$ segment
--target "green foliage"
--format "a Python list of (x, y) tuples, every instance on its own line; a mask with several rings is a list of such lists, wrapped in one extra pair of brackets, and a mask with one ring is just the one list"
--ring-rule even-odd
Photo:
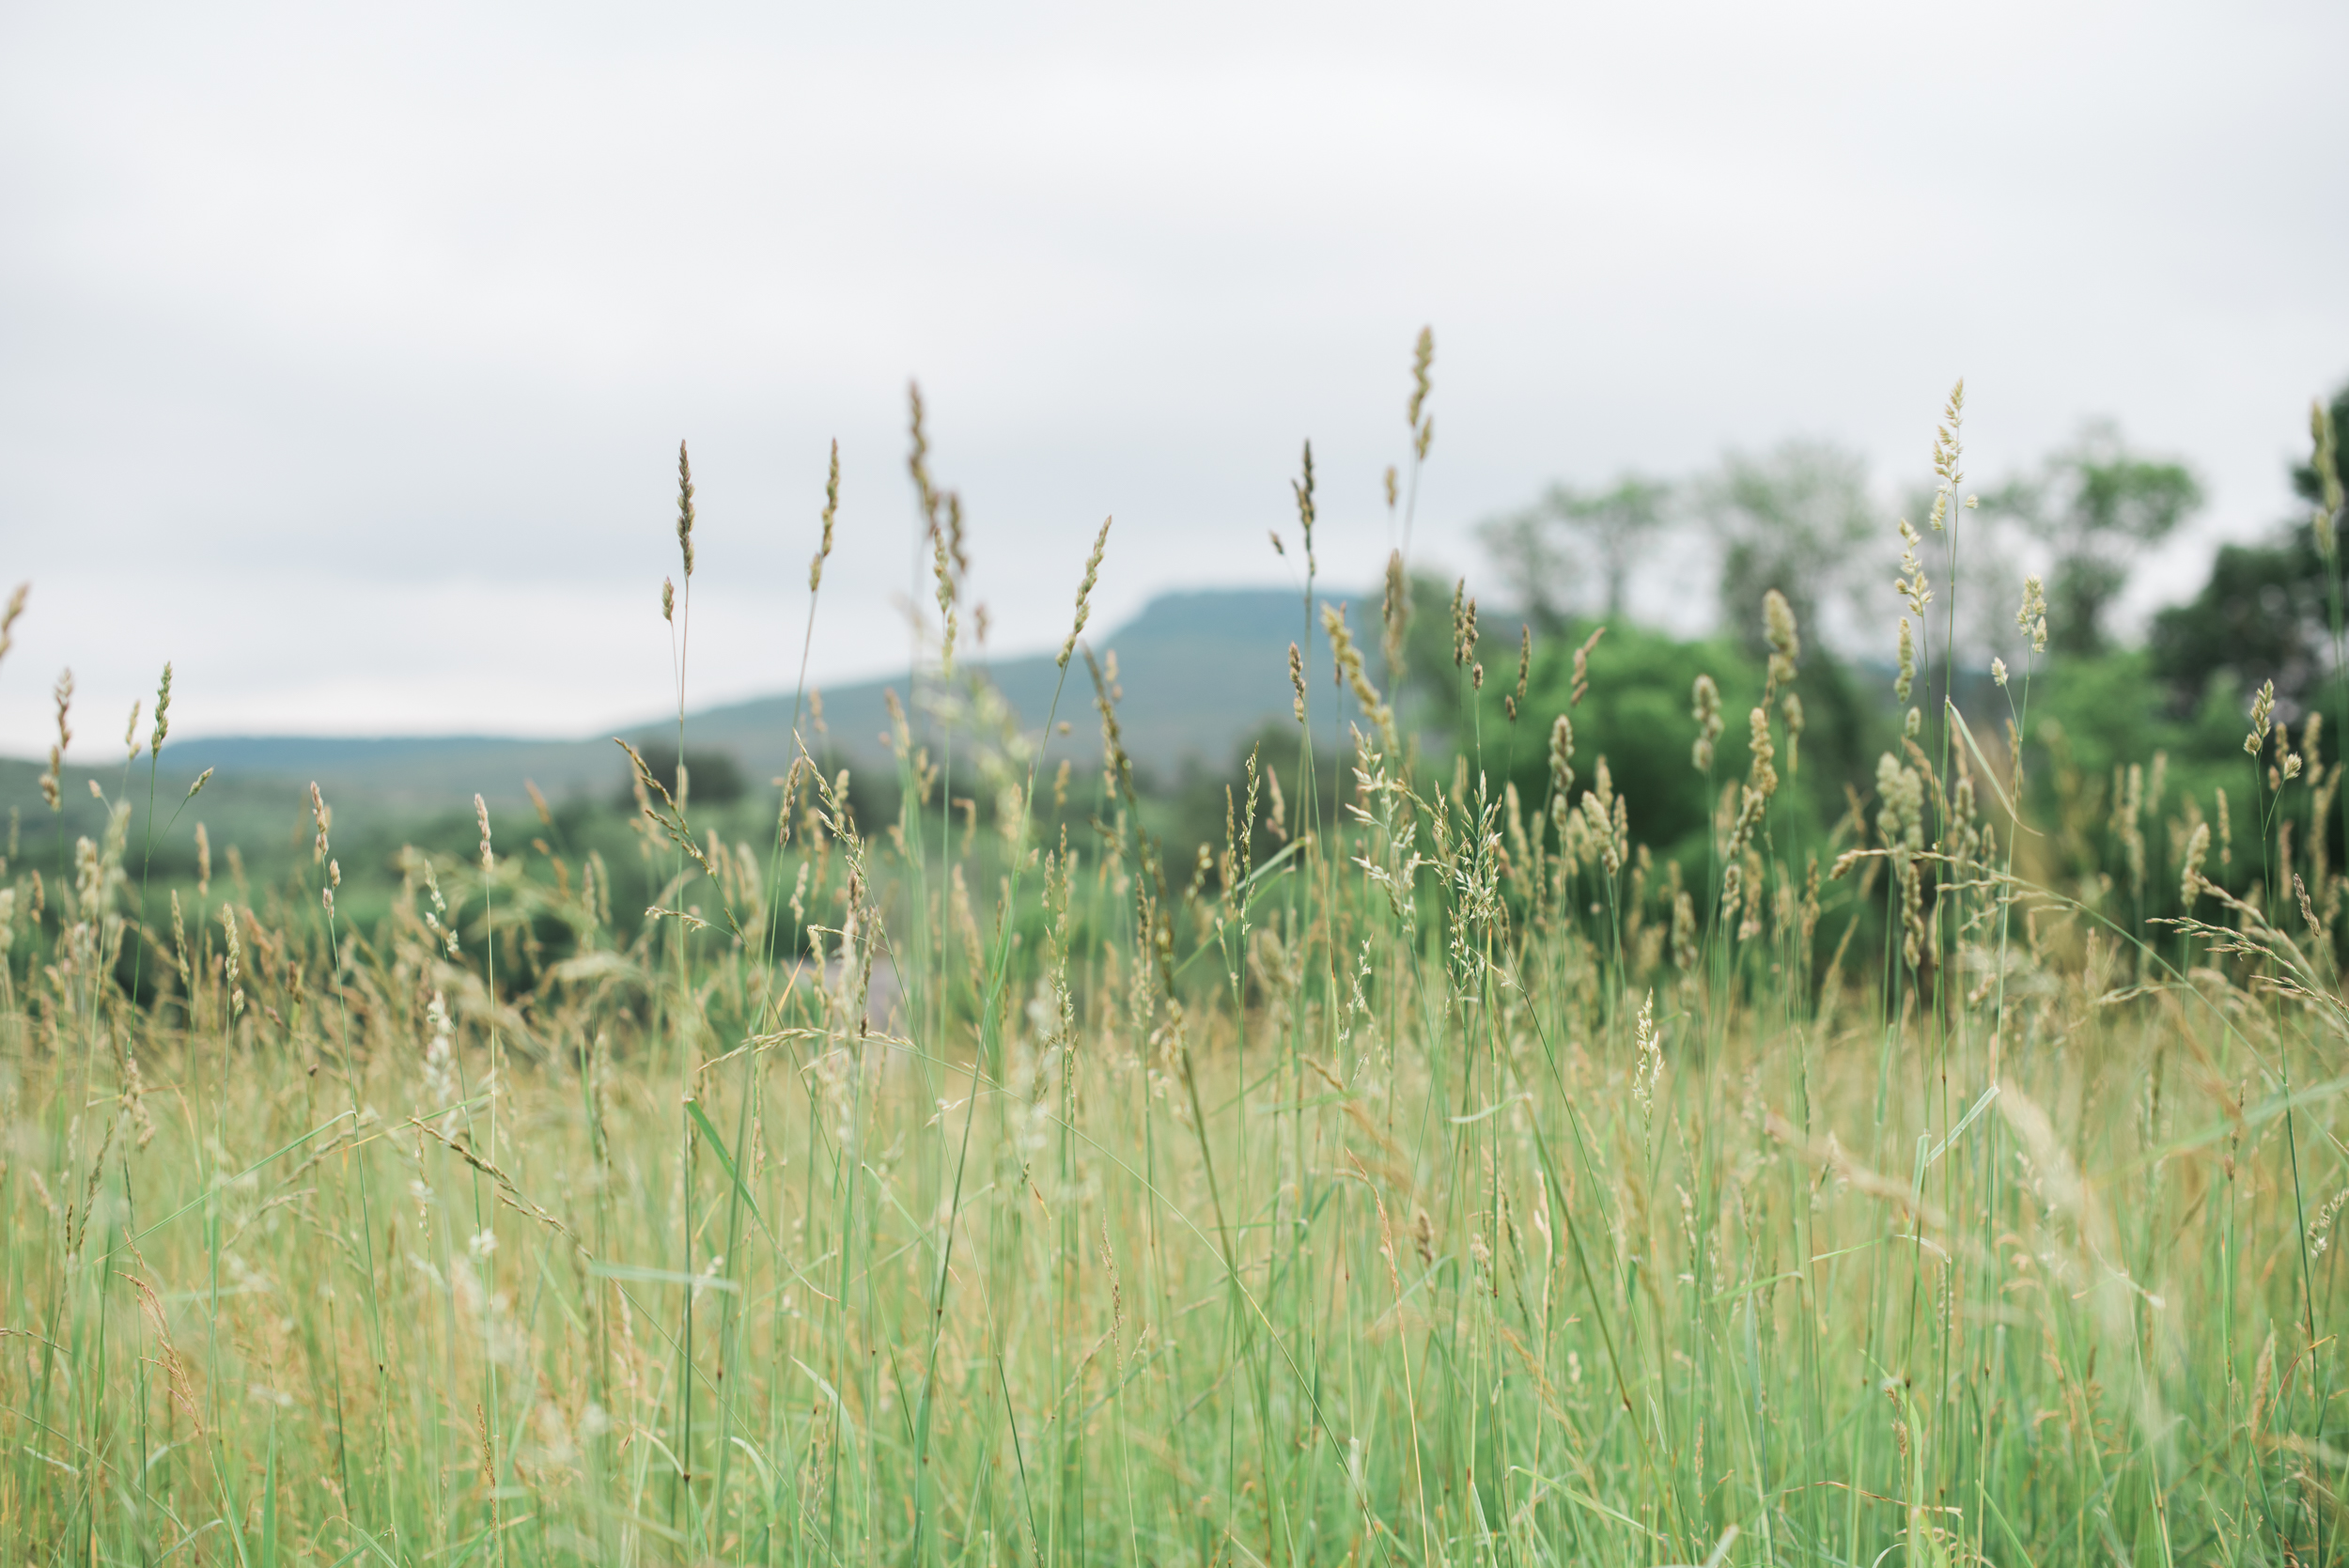
[[(1394, 746), (1315, 676), (1314, 726), (1263, 737), (1255, 821), (1205, 861), (1166, 842), (1114, 738), (1102, 758), (1019, 723), (982, 689), (931, 738), (899, 742), (888, 815), (853, 809), (828, 767), (663, 827), (585, 802), (496, 825), (488, 858), (457, 813), (365, 914), (335, 895), (364, 813), (291, 823), (271, 880), (237, 875), (157, 908), (132, 791), (65, 819), (43, 881), (22, 846), (1, 876), (0, 1544), (12, 1562), (896, 1563), (912, 1568), (1407, 1565), (2349, 1563), (2340, 1300), (2349, 1121), (2335, 782), (2242, 735), (2231, 699), (2176, 718), (2136, 655), (2051, 661), (2006, 687), (2027, 744), (2015, 812), (1992, 804), (2015, 772), (1930, 721), (1889, 759), (1875, 699), (1815, 653), (1792, 675), (1806, 719), (1766, 708), (1779, 785), (1746, 750), (1762, 673), (1736, 646), (1610, 629), (1575, 702), (1574, 634), (1543, 640), (1520, 696), (1504, 638), (1453, 664), (1440, 600), (1412, 631), (1422, 666)], [(1690, 764), (1689, 687), (1705, 674), (1726, 708), (1710, 786)], [(1550, 718), (1577, 725), (1572, 815), (1548, 811)], [(2243, 789), (2232, 818), (2198, 815), (2227, 743)], [(1423, 748), (1448, 688), (1460, 750)], [(1821, 843), (1856, 777), (1860, 832)]]
[[(743, 799), (746, 782), (739, 759), (729, 751), (695, 749), (684, 752), (683, 762), (692, 800), (711, 806), (723, 806)], [(651, 776), (674, 800), (678, 788), (678, 756), (675, 747), (664, 749), (656, 744), (643, 750)], [(623, 810), (632, 810), (635, 804), (633, 778), (620, 788), (618, 800)]]
[(1603, 590), (1596, 610), (1610, 619), (1622, 618), (1630, 569), (1671, 520), (1672, 485), (1627, 472), (1604, 489), (1587, 490), (1553, 483), (1532, 505), (1480, 523), (1477, 534), (1537, 628), (1548, 632), (1563, 621), (1574, 601), (1572, 585), (1583, 563), (1576, 544), (1595, 557)]
[(2214, 676), (2222, 675), (2248, 690), (2273, 679), (2280, 696), (2296, 707), (2324, 671), (2328, 570), (2301, 530), (2285, 543), (2274, 545), (2222, 544), (2217, 551), (2208, 580), (2190, 601), (2156, 612), (2149, 632), (2150, 674), (2160, 680), (2179, 705), (2197, 704)]
[(1825, 612), (1865, 579), (1870, 541), (1881, 535), (1881, 523), (1868, 496), (1864, 458), (1824, 442), (1795, 441), (1759, 457), (1734, 454), (1699, 484), (1698, 507), (1720, 547), (1719, 624), (1751, 652), (1760, 656), (1763, 598), (1773, 589), (1784, 595), (1801, 626), (1817, 630)]
[(2056, 559), (2048, 579), (2050, 643), (2056, 652), (2092, 655), (2108, 647), (2107, 613), (2125, 585), (2136, 552), (2165, 538), (2202, 505), (2201, 485), (2182, 461), (2136, 453), (2110, 426), (2091, 426), (2073, 445), (2050, 458), (2036, 475), (2012, 482), (1983, 500), (1989, 512), (2012, 516), (2052, 546)]
[[(1576, 622), (1537, 644), (1526, 699), (1515, 724), (1507, 719), (1502, 699), (1513, 693), (1514, 669), (1496, 661), (1470, 722), (1462, 723), (1455, 743), (1496, 777), (1515, 784), (1528, 810), (1546, 810), (1552, 791), (1548, 752), (1551, 725), (1563, 713), (1573, 727), (1577, 778), (1587, 787), (1604, 756), (1616, 792), (1625, 797), (1633, 838), (1659, 854), (1703, 868), (1709, 826), (1721, 790), (1742, 778), (1750, 766), (1748, 716), (1763, 691), (1763, 669), (1738, 644), (1723, 638), (1690, 642), (1639, 626), (1609, 627), (1587, 659), (1588, 689), (1579, 704), (1574, 704), (1575, 652), (1599, 623)], [(1843, 813), (1845, 785), (1866, 788), (1889, 728), (1878, 710), (1864, 701), (1848, 671), (1826, 657), (1814, 656), (1795, 686), (1806, 717), (1796, 771), (1781, 787), (1788, 823), (1815, 837)], [(1709, 776), (1692, 763), (1691, 691), (1699, 675), (1711, 675), (1721, 692), (1725, 722)]]

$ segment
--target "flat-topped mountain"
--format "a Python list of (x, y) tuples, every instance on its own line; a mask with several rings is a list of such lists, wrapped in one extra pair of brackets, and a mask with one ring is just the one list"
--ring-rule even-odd
[[(1328, 682), (1327, 647), (1316, 624), (1309, 645), (1300, 594), (1286, 588), (1190, 590), (1161, 594), (1124, 626), (1087, 641), (1098, 657), (1116, 654), (1122, 737), (1139, 767), (1160, 775), (1177, 774), (1190, 763), (1221, 768), (1249, 733), (1291, 710), (1287, 651), (1292, 641), (1308, 649), (1308, 668)], [(223, 780), (318, 780), (331, 791), (415, 807), (463, 803), (477, 790), (495, 801), (518, 800), (529, 780), (552, 799), (614, 791), (626, 780), (626, 765), (607, 734), (570, 739), (532, 739), (486, 736), (399, 737), (229, 736), (176, 739), (163, 753), (166, 775), (190, 777), (206, 767), (217, 768)], [(731, 753), (753, 784), (783, 772), (792, 753), (793, 694), (785, 692), (687, 713), (688, 748)], [(856, 767), (883, 762), (888, 690), (906, 701), (912, 688), (902, 672), (822, 691), (825, 731), (818, 744)], [(1030, 732), (1041, 730), (1062, 675), (1050, 652), (1003, 659), (972, 658), (966, 651), (957, 674), (984, 674)], [(1081, 660), (1072, 660), (1056, 712), (1073, 733), (1054, 744), (1084, 762), (1098, 753), (1092, 684)], [(661, 716), (612, 731), (656, 750), (674, 744), (675, 720)], [(1320, 598), (1373, 604), (1377, 598), (1323, 594)], [(936, 672), (920, 675), (926, 691)]]

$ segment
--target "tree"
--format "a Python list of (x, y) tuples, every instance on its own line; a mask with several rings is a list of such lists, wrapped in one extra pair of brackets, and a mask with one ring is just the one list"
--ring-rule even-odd
[(1990, 510), (2013, 517), (2048, 544), (2055, 555), (2048, 582), (2050, 642), (2059, 651), (2098, 654), (2108, 646), (2108, 612), (2127, 583), (2133, 552), (2166, 537), (2202, 504), (2202, 489), (2189, 470), (2176, 459), (2151, 458), (2129, 449), (2114, 427), (2103, 423), (2089, 426), (2073, 445), (2050, 457), (2038, 474), (2012, 482), (1984, 499)]
[[(2327, 674), (2332, 566), (2321, 547), (2321, 523), (2312, 529), (2306, 515), (2283, 521), (2268, 544), (2223, 544), (2215, 556), (2209, 579), (2192, 600), (2158, 612), (2151, 629), (2152, 669), (2170, 685), (2174, 705), (2183, 711), (2196, 707), (2213, 674), (2228, 673), (2244, 691), (2271, 679), (2287, 712), (2308, 706), (2313, 687)], [(2289, 472), (2294, 493), (2321, 510), (2326, 497), (2312, 460), (2294, 464)], [(2336, 430), (2349, 424), (2349, 386), (2342, 387), (2329, 402)], [(2349, 457), (2336, 449), (2337, 477), (2349, 483)], [(2344, 520), (2334, 517), (2329, 524), (2338, 531)]]
[(1849, 595), (1868, 556), (1864, 547), (1875, 530), (1862, 458), (1828, 444), (1796, 440), (1759, 458), (1733, 454), (1699, 488), (1699, 509), (1720, 547), (1719, 612), (1723, 627), (1751, 652), (1762, 649), (1764, 599), (1772, 587), (1783, 594), (1807, 636), (1815, 634), (1828, 605)]
[[(2295, 494), (2312, 505), (2321, 505), (2325, 498), (2319, 474), (2311, 461), (2293, 464), (2291, 477)], [(2349, 436), (2349, 384), (2345, 384), (2330, 398), (2329, 409), (2331, 422), (2338, 436)], [(2349, 488), (2349, 445), (2337, 444), (2334, 455), (2336, 477), (2344, 488)]]
[(1595, 556), (1604, 586), (1603, 613), (1612, 621), (1623, 617), (1629, 574), (1641, 552), (1669, 522), (1672, 488), (1663, 482), (1626, 472), (1606, 490), (1587, 491), (1553, 483), (1532, 505), (1484, 523), (1477, 532), (1504, 576), (1517, 585), (1530, 620), (1548, 630), (1561, 623), (1569, 609), (1569, 584), (1577, 555), (1557, 536), (1578, 536)]
[(2208, 581), (2192, 600), (2155, 613), (2148, 638), (2152, 672), (2170, 686), (2177, 709), (2188, 712), (2198, 704), (2212, 674), (2226, 672), (2246, 691), (2272, 679), (2288, 706), (2295, 706), (2318, 672), (2326, 607), (2322, 565), (2303, 528), (2297, 536), (2277, 545), (2225, 544), (2217, 551)]

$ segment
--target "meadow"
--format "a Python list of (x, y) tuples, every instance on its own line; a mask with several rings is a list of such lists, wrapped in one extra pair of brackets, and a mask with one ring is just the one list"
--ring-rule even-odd
[[(2147, 755), (2088, 768), (2032, 716), (2056, 682), (2038, 589), (1969, 562), (1958, 398), (1935, 442), (1932, 512), (1904, 526), (1898, 717), (1849, 795), (1805, 746), (1806, 630), (1773, 595), (1750, 679), (1718, 669), (1659, 692), (1615, 636), (1540, 651), (1483, 633), (1464, 594), (1448, 611), (1455, 735), (1429, 731), (1397, 677), (1413, 613), (1399, 553), (1385, 604), (1338, 611), (1316, 593), (1311, 458), (1297, 482), (1298, 644), (1335, 657), (1295, 671), (1295, 735), (1250, 756), (1206, 844), (1170, 852), (1120, 743), (1115, 670), (1082, 635), (1113, 529), (1067, 570), (1074, 599), (1050, 709), (1013, 716), (968, 667), (961, 504), (930, 478), (917, 406), (910, 474), (934, 571), (934, 642), (897, 725), (893, 788), (877, 798), (810, 756), (720, 831), (676, 768), (641, 756), (628, 837), (574, 845), (551, 811), (477, 821), (472, 850), (403, 849), (388, 892), (337, 908), (351, 824), (314, 793), (303, 851), (260, 882), (191, 856), (192, 803), (154, 792), (169, 725), (159, 712), (70, 854), (11, 852), (0, 890), (0, 1537), (19, 1562), (1009, 1564), (2334, 1564), (2349, 1561), (2337, 1223), (2349, 1191), (2336, 764), (2318, 713), (2289, 728), (2257, 697), (2223, 775)], [(1630, 694), (1702, 810), (1694, 837), (1635, 839), (1645, 802), (1575, 722)], [(1960, 592), (2015, 607), (1995, 684), (1951, 654)], [(692, 492), (681, 468), (673, 630), (691, 629)], [(1431, 435), (1419, 381), (1396, 494), (1407, 510)], [(817, 636), (830, 506), (808, 579)]]

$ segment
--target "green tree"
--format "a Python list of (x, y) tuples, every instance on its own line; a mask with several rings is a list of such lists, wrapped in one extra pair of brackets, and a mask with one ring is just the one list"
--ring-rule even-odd
[[(2148, 636), (2152, 669), (2168, 686), (2175, 710), (2188, 711), (2198, 706), (2213, 675), (2224, 674), (2245, 691), (2271, 678), (2289, 711), (2313, 701), (2313, 687), (2327, 675), (2332, 564), (2326, 560), (2320, 530), (2330, 526), (2338, 549), (2343, 519), (2337, 516), (2311, 527), (2307, 513), (2282, 522), (2269, 542), (2221, 545), (2214, 559), (2210, 576), (2194, 598), (2157, 613)], [(2292, 464), (2289, 480), (2296, 496), (2321, 509), (2326, 492), (2311, 460)], [(2342, 387), (2329, 401), (2335, 429), (2349, 422), (2349, 386)], [(2336, 476), (2349, 483), (2349, 456), (2335, 450)]]
[(2048, 579), (2050, 644), (2060, 651), (2079, 654), (2102, 653), (2110, 644), (2106, 616), (2126, 584), (2134, 553), (2167, 537), (2203, 503), (2200, 484), (2182, 461), (2140, 454), (2128, 447), (2113, 426), (2101, 422), (2089, 427), (2073, 444), (2049, 458), (2037, 474), (2014, 481), (1984, 499), (1991, 511), (2011, 516), (2048, 544), (2055, 557)]
[(1847, 596), (1862, 578), (1867, 546), (1876, 528), (1867, 487), (1864, 458), (1828, 444), (1796, 440), (1758, 458), (1732, 454), (1698, 489), (1698, 507), (1720, 546), (1719, 622), (1751, 653), (1762, 651), (1763, 599), (1773, 587), (1785, 597), (1807, 638), (1816, 644), (1827, 606)]
[(1506, 578), (1516, 585), (1530, 620), (1545, 631), (1560, 626), (1572, 606), (1571, 583), (1579, 561), (1571, 541), (1579, 541), (1595, 559), (1603, 588), (1603, 613), (1612, 621), (1623, 617), (1630, 570), (1669, 522), (1673, 489), (1664, 482), (1626, 472), (1606, 490), (1583, 490), (1562, 483), (1551, 485), (1532, 505), (1486, 521), (1478, 528), (1479, 538)]
[(2158, 611), (2147, 639), (2151, 672), (2164, 683), (2180, 712), (2196, 707), (2212, 676), (2224, 672), (2239, 689), (2251, 690), (2271, 679), (2288, 706), (2296, 706), (2321, 672), (2327, 610), (2324, 564), (2303, 527), (2277, 544), (2225, 544), (2217, 550), (2208, 580), (2192, 600)]

